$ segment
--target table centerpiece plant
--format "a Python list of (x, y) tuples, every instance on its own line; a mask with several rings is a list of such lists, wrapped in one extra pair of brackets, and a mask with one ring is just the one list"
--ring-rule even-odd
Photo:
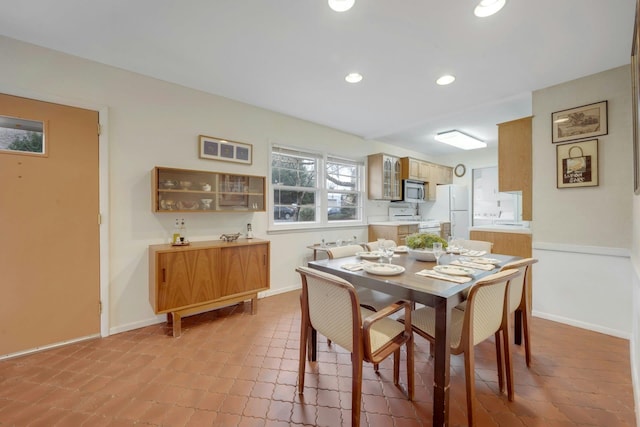
[(432, 251), (434, 241), (442, 243), (442, 247), (446, 250), (447, 244), (446, 240), (436, 235), (428, 233), (417, 233), (407, 236), (406, 241), (406, 245), (409, 249), (408, 251), (411, 256), (418, 260), (425, 261), (435, 261), (436, 259)]

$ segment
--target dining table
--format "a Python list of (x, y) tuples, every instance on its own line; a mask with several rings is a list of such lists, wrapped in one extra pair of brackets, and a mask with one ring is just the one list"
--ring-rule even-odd
[[(308, 267), (333, 274), (346, 280), (355, 286), (367, 288), (385, 293), (401, 299), (433, 307), (435, 311), (435, 332), (433, 386), (433, 426), (445, 426), (449, 425), (450, 376), (450, 342), (452, 310), (466, 298), (467, 290), (481, 278), (498, 271), (504, 265), (522, 257), (491, 253), (485, 255), (498, 261), (491, 270), (478, 269), (468, 276), (472, 279), (465, 284), (416, 274), (424, 270), (432, 270), (437, 262), (418, 260), (408, 253), (396, 253), (390, 260), (391, 264), (402, 267), (404, 271), (387, 273), (385, 269), (381, 269), (382, 274), (373, 274), (354, 266), (369, 262), (378, 262), (363, 260), (357, 256), (309, 261)], [(464, 254), (445, 254), (440, 257), (439, 263), (444, 266), (454, 262), (472, 261), (474, 258), (466, 258)], [(315, 334), (311, 342), (313, 357), (315, 356)]]

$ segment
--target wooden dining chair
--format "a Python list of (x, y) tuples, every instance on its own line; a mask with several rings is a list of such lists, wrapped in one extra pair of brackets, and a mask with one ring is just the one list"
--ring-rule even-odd
[(493, 245), (492, 242), (477, 240), (459, 239), (458, 243), (463, 249), (479, 251), (486, 251), (487, 253), (491, 253)]
[[(527, 367), (530, 367), (531, 361), (530, 335), (529, 331), (530, 323), (531, 302), (530, 299), (531, 279), (532, 265), (539, 261), (534, 258), (527, 258), (514, 261), (503, 266), (501, 270), (518, 269), (522, 274), (517, 278), (512, 280), (509, 289), (509, 296), (508, 315), (513, 314), (516, 310), (520, 310), (522, 321), (522, 332), (525, 350), (525, 358)], [(505, 329), (507, 333), (504, 338), (508, 341), (509, 337), (510, 329)]]
[[(377, 241), (373, 241), (365, 244), (366, 247), (368, 251), (376, 251), (380, 249), (380, 246), (381, 242)], [(382, 244), (386, 246), (389, 245), (390, 247), (395, 246), (396, 246), (396, 242), (393, 240), (389, 240), (387, 239), (382, 241)]]
[[(306, 363), (306, 354), (312, 330), (319, 332), (351, 353), (352, 367), (352, 426), (360, 427), (362, 381), (362, 366), (364, 361), (376, 364), (393, 354), (394, 358), (393, 380), (395, 385), (399, 385), (399, 374), (400, 352), (403, 345), (406, 345), (407, 397), (412, 401), (414, 392), (414, 371), (413, 336), (410, 324), (411, 312), (409, 303), (401, 301), (377, 312), (371, 311), (359, 305), (358, 296), (351, 284), (340, 277), (306, 267), (299, 267), (295, 270), (300, 273), (302, 280), (301, 309), (302, 311), (298, 381), (298, 393), (303, 395)], [(388, 316), (402, 310), (409, 321), (404, 325)]]
[[(451, 354), (464, 354), (468, 419), (469, 426), (473, 426), (473, 416), (475, 396), (474, 346), (494, 335), (496, 344), (496, 353), (499, 381), (503, 373), (500, 346), (500, 331), (503, 326), (508, 302), (508, 290), (510, 281), (519, 276), (521, 272), (515, 269), (501, 271), (478, 280), (471, 288), (465, 311), (455, 309), (451, 310), (450, 335)], [(413, 311), (411, 321), (414, 332), (427, 339), (433, 348), (435, 341), (435, 309), (427, 306)], [(508, 344), (504, 350), (506, 363), (510, 364), (509, 354), (510, 350)], [(507, 375), (511, 375), (510, 365), (506, 371)], [(509, 376), (507, 383), (512, 380)]]
[[(397, 301), (397, 298), (387, 294), (367, 288), (358, 286), (356, 289), (359, 297), (360, 305), (373, 311), (377, 311), (392, 304)], [(361, 252), (365, 249), (359, 245), (349, 245), (345, 246), (341, 246), (329, 249), (327, 252), (329, 259), (342, 258), (342, 257), (355, 256), (357, 252)]]
[(327, 254), (330, 259), (346, 257), (351, 256), (355, 256), (358, 252), (362, 252), (366, 250), (364, 246), (356, 244), (350, 244), (352, 245), (339, 246), (333, 247), (327, 250)]

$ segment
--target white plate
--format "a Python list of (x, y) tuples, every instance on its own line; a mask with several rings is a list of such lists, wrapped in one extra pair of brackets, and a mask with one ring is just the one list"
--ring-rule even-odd
[(379, 259), (382, 255), (382, 253), (377, 251), (373, 251), (371, 252), (357, 252), (356, 254), (359, 258), (366, 259)]
[(406, 246), (397, 246), (394, 250), (395, 253), (407, 253), (408, 251), (408, 247)]
[(480, 264), (496, 264), (500, 263), (500, 260), (492, 258), (477, 257), (479, 258), (473, 258), (472, 262)]
[(460, 266), (444, 265), (438, 265), (433, 267), (433, 271), (434, 270), (440, 273), (459, 276), (467, 276), (472, 275), (476, 272), (473, 269), (465, 267)]
[(373, 274), (378, 275), (387, 275), (387, 276), (400, 274), (404, 272), (405, 268), (401, 266), (393, 264), (371, 263), (366, 263), (362, 265), (365, 272)]

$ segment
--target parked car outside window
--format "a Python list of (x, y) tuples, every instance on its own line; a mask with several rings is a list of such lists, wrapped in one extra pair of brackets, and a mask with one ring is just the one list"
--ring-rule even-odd
[(274, 220), (288, 220), (294, 217), (296, 212), (295, 208), (290, 207), (286, 206), (275, 206), (274, 209)]

